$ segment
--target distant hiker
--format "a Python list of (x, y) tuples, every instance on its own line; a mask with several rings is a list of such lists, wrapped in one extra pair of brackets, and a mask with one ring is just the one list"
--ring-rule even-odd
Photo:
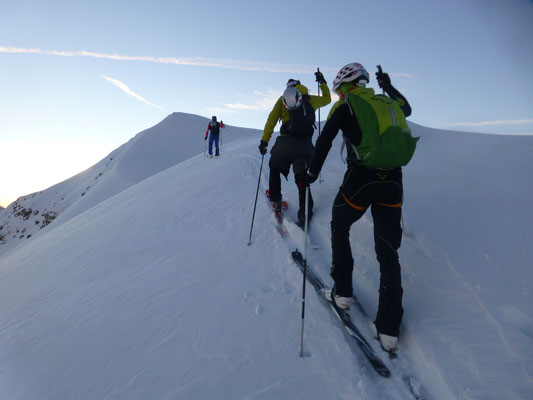
[(411, 114), (411, 107), (405, 98), (392, 86), (389, 76), (378, 67), (377, 79), (379, 86), (389, 95), (375, 94), (374, 89), (365, 87), (369, 80), (369, 74), (361, 64), (353, 63), (347, 65), (340, 70), (333, 83), (333, 89), (341, 98), (333, 106), (321, 134), (317, 140), (310, 167), (304, 180), (308, 184), (313, 183), (317, 178), (338, 131), (342, 130), (347, 150), (347, 171), (332, 208), (331, 234), (332, 238), (332, 264), (331, 275), (334, 281), (332, 300), (343, 309), (349, 308), (353, 291), (352, 283), (353, 261), (349, 238), (349, 229), (361, 217), (370, 206), (374, 224), (374, 242), (381, 273), (377, 316), (374, 323), (377, 330), (377, 335), (384, 349), (391, 351), (397, 347), (400, 326), (403, 314), (402, 301), (401, 269), (397, 251), (400, 247), (402, 234), (401, 219), (403, 194), (401, 166), (406, 165), (413, 155), (418, 138), (412, 137), (405, 118)]
[(219, 148), (220, 128), (225, 128), (223, 121), (217, 122), (217, 117), (213, 116), (211, 121), (208, 125), (205, 136), (204, 140), (208, 140), (207, 139), (209, 134), (209, 139), (208, 157), (213, 157), (212, 153), (213, 141), (215, 144), (215, 156), (219, 157)]
[[(303, 181), (311, 158), (313, 149), (312, 136), (314, 132), (315, 110), (328, 105), (331, 101), (330, 91), (321, 72), (316, 72), (315, 76), (320, 85), (322, 96), (309, 95), (308, 90), (299, 80), (289, 79), (283, 96), (278, 99), (269, 115), (264, 128), (264, 133), (260, 142), (259, 149), (262, 155), (266, 154), (268, 144), (277, 122), (281, 120), (280, 134), (271, 150), (269, 188), (269, 197), (278, 216), (281, 212), (282, 200), (280, 173), (287, 179), (292, 164), (296, 183), (299, 191), (299, 199), (298, 222), (303, 227), (305, 220), (305, 185)], [(313, 201), (309, 192), (309, 216), (312, 216)]]

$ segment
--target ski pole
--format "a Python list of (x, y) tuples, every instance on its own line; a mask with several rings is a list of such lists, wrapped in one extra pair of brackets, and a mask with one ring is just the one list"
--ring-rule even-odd
[(204, 139), (204, 162), (206, 158), (207, 145), (207, 141), (208, 140)]
[(300, 357), (304, 357), (304, 330), (305, 308), (306, 280), (307, 268), (306, 269), (307, 259), (307, 247), (308, 225), (309, 189), (309, 186), (306, 186), (305, 197), (305, 234), (304, 245), (303, 276), (302, 304), (302, 310), (301, 333), (301, 338)]
[[(318, 108), (318, 136), (320, 136), (321, 130), (320, 112), (320, 108)], [(318, 94), (320, 97), (320, 82), (317, 83), (318, 89)], [(320, 72), (318, 66), (317, 68), (317, 72)]]
[[(321, 132), (321, 119), (320, 108), (318, 108), (318, 136), (320, 136)], [(317, 83), (318, 89), (318, 94), (320, 97), (320, 82)], [(319, 174), (319, 183), (321, 184), (323, 181), (321, 177), (321, 171)], [(318, 66), (317, 68), (317, 72), (320, 72)]]
[(252, 219), (250, 232), (248, 246), (252, 245), (251, 244), (251, 241), (252, 233), (254, 222), (256, 210), (257, 201), (258, 197), (258, 193), (260, 185), (261, 176), (264, 158), (264, 153), (262, 156), (259, 174), (255, 199)]
[[(377, 65), (378, 73), (381, 74), (383, 73), (381, 65)], [(385, 91), (382, 87), (382, 94), (385, 94)]]

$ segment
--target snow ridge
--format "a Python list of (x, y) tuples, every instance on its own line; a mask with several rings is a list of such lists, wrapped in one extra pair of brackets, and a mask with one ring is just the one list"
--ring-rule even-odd
[[(0, 215), (0, 255), (41, 231), (59, 217), (60, 222), (54, 221), (54, 227), (78, 215), (133, 185), (201, 152), (204, 146), (203, 138), (209, 119), (194, 115), (176, 112), (171, 114), (155, 126), (139, 133), (129, 141), (115, 150), (95, 165), (76, 175), (43, 191), (21, 197), (7, 207)], [(250, 135), (257, 135), (254, 130), (229, 126), (222, 133), (223, 145)]]
[[(247, 245), (261, 158), (257, 149), (261, 131), (235, 129), (240, 138), (224, 144), (219, 159), (203, 159), (203, 127), (195, 129), (194, 155), (155, 173), (161, 163), (143, 178), (139, 167), (156, 163), (150, 156), (128, 156), (142, 136), (144, 149), (157, 148), (159, 137), (149, 140), (142, 133), (110, 155), (114, 157), (97, 185), (81, 199), (95, 198), (89, 208), (69, 213), (68, 208), (47, 228), (0, 255), (0, 399), (107, 399), (241, 398), (258, 399), (410, 399), (400, 375), (385, 379), (377, 375), (364, 358), (356, 356), (334, 318), (312, 289), (306, 295), (305, 358), (299, 358), (302, 274), (291, 260), (291, 250), (303, 247), (303, 232), (293, 224), (288, 225), (290, 239), (284, 241), (275, 229), (276, 222), (263, 195), (259, 198), (251, 246)], [(533, 322), (531, 294), (531, 211), (518, 206), (533, 195), (529, 179), (528, 159), (533, 149), (533, 137), (490, 136), (434, 130), (411, 124), (415, 135), (421, 137), (413, 162), (404, 169), (405, 206), (404, 211), (405, 232), (400, 253), (403, 275), (405, 313), (398, 358), (392, 371), (408, 369), (411, 376), (417, 377), (432, 399), (528, 399), (533, 391)], [(325, 182), (312, 185), (315, 207), (310, 236), (321, 250), (309, 249), (308, 263), (327, 285), (331, 259), (329, 226), (332, 204), (346, 168), (339, 156), (340, 142), (337, 138), (321, 174)], [(371, 318), (376, 312), (380, 272), (374, 255), (372, 217), (365, 215), (350, 231), (355, 262), (354, 289)], [(282, 184), (284, 198), (289, 204), (286, 218), (296, 221), (297, 189), (290, 178)], [(113, 194), (101, 184), (141, 180)], [(85, 176), (72, 177), (73, 196), (79, 199)], [(86, 179), (94, 180), (106, 165), (108, 157)], [(174, 115), (176, 125), (188, 125), (188, 115)], [(263, 168), (260, 191), (268, 186), (268, 168)]]

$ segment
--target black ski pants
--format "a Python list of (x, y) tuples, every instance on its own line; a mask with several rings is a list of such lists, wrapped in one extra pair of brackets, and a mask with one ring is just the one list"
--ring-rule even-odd
[[(269, 179), (270, 201), (282, 201), (281, 184), (281, 173), (287, 178), (292, 164), (295, 182), (298, 186), (299, 190), (299, 217), (305, 215), (305, 186), (301, 185), (312, 156), (313, 148), (311, 137), (279, 136), (276, 141), (271, 151), (271, 157), (269, 163), (270, 172)], [(313, 205), (313, 199), (309, 190), (309, 210), (311, 215)]]
[(403, 196), (402, 173), (400, 168), (389, 170), (379, 170), (367, 168), (354, 164), (348, 168), (343, 183), (336, 197), (333, 205), (331, 226), (332, 238), (332, 255), (333, 259), (331, 274), (335, 283), (334, 291), (338, 296), (349, 297), (353, 296), (352, 275), (354, 262), (349, 239), (349, 233), (351, 225), (362, 217), (368, 208), (371, 209), (374, 225), (374, 238), (375, 250), (380, 267), (379, 305), (375, 322), (378, 332), (392, 336), (398, 336), (403, 313), (402, 302), (401, 269), (397, 251), (401, 244), (402, 231), (401, 224), (401, 208)]

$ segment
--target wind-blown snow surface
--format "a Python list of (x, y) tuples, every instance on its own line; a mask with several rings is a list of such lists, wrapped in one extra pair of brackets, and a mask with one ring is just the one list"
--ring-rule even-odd
[[(299, 358), (302, 275), (291, 261), (290, 252), (296, 245), (303, 251), (303, 233), (289, 221), (286, 226), (292, 237), (282, 240), (263, 194), (269, 178), (266, 156), (251, 246), (247, 245), (261, 158), (257, 150), (259, 136), (227, 144), (222, 158), (203, 160), (203, 153), (145, 179), (79, 215), (42, 231), (0, 258), (0, 399), (411, 399), (400, 375), (405, 373), (415, 377), (432, 399), (529, 399), (533, 391), (533, 317), (531, 295), (531, 212), (526, 203), (533, 195), (529, 177), (533, 138), (493, 136), (437, 131), (413, 125), (414, 134), (422, 136), (413, 162), (404, 169), (405, 203), (405, 232), (400, 255), (402, 260), (405, 314), (398, 361), (386, 361), (394, 372), (390, 379), (379, 377), (352, 345), (328, 309), (308, 284), (305, 327), (305, 358)], [(322, 176), (325, 182), (312, 185), (316, 208), (309, 239), (322, 249), (308, 249), (308, 263), (327, 283), (330, 258), (329, 233), (330, 208), (345, 169), (339, 156), (339, 138), (327, 159)], [(354, 287), (370, 315), (375, 314), (379, 276), (373, 248), (371, 218), (367, 215), (352, 228), (352, 244), (355, 258)], [(292, 180), (283, 184), (283, 194), (289, 203), (288, 220), (295, 220), (296, 190)], [(371, 335), (366, 323), (361, 330)]]
[[(4, 254), (13, 247), (37, 234), (51, 223), (56, 225), (76, 216), (131, 186), (151, 176), (192, 157), (207, 148), (207, 143), (203, 140), (207, 126), (210, 120), (196, 115), (181, 113), (173, 113), (156, 125), (139, 133), (129, 141), (114, 151), (98, 163), (73, 177), (42, 191), (21, 197), (4, 210), (0, 209), (0, 255)], [(256, 130), (235, 127), (227, 125), (221, 132), (222, 145), (244, 138), (258, 135)]]

